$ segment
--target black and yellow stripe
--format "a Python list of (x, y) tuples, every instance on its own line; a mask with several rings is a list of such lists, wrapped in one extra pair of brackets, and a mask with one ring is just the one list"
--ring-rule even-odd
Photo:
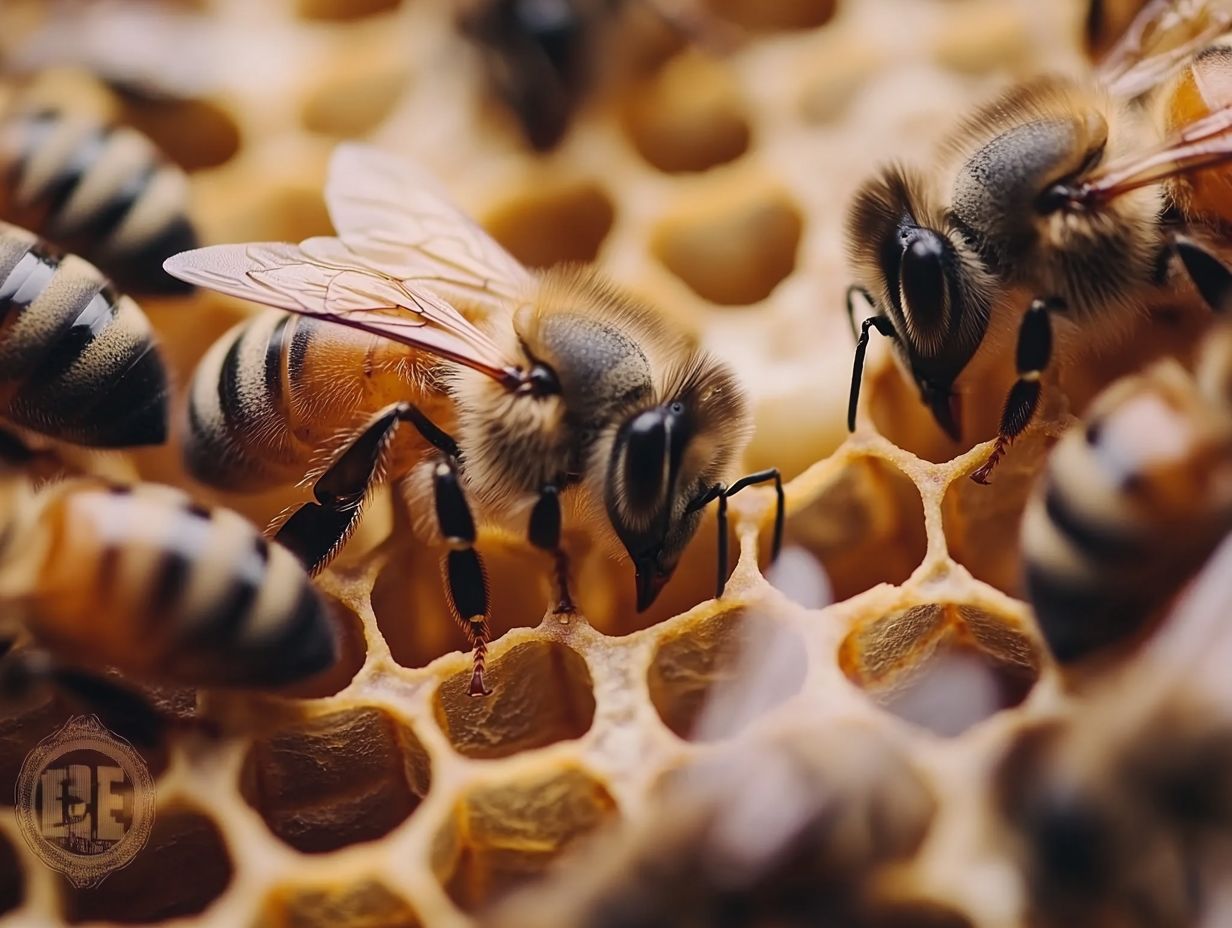
[[(411, 399), (432, 403), (425, 395), (426, 380), (413, 350), (381, 338), (301, 316), (269, 311), (232, 327), (210, 349), (196, 368), (190, 390), (185, 455), (190, 472), (206, 483), (231, 490), (258, 490), (297, 483), (390, 403)], [(402, 430), (397, 438), (399, 462), (419, 459), (424, 447), (412, 430)], [(446, 401), (442, 395), (437, 406), (443, 416)]]
[(286, 684), (327, 668), (335, 659), (336, 645), (328, 610), (300, 565), (283, 547), (265, 540), (252, 525), (230, 510), (203, 508), (178, 491), (156, 485), (118, 486), (78, 479), (48, 489), (32, 523), (41, 543), (35, 546), (34, 586), (25, 598), (30, 626), (36, 637), (60, 653), (119, 668), (135, 675), (189, 685), (259, 687)]
[(68, 251), (79, 253), (98, 265), (124, 289), (141, 293), (173, 294), (188, 292), (193, 288), (163, 272), (162, 263), (169, 256), (198, 246), (198, 238), (188, 212), (188, 182), (182, 170), (164, 158), (148, 139), (133, 129), (101, 123), (54, 108), (31, 111), (17, 110), (0, 123), (1, 218), (35, 230)]
[(76, 256), (61, 254), (27, 231), (0, 223), (0, 418), (60, 440), (96, 447), (119, 447), (162, 443), (167, 434), (168, 394), (166, 373), (146, 317), (132, 300), (117, 293), (94, 267)]
[(1190, 376), (1174, 364), (1164, 364), (1117, 383), (1096, 400), (1085, 426), (1072, 428), (1057, 444), (1024, 513), (1021, 535), (1025, 587), (1043, 634), (1057, 661), (1071, 664), (1140, 639), (1232, 526), (1232, 499), (1228, 499), (1232, 467), (1232, 447), (1227, 422)]

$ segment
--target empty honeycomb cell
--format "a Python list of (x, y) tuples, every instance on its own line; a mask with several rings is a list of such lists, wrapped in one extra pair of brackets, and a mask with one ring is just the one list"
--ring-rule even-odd
[(706, 0), (707, 5), (721, 17), (748, 29), (765, 30), (784, 30), (805, 29), (820, 26), (829, 21), (834, 14), (838, 0)]
[(844, 600), (883, 582), (895, 584), (905, 581), (923, 559), (926, 546), (923, 504), (917, 486), (893, 465), (874, 457), (858, 457), (847, 462), (817, 489), (809, 503), (789, 515), (785, 532), (788, 543), (804, 548), (824, 564), (836, 600)]
[[(720, 612), (661, 639), (649, 669), (647, 683), (652, 703), (666, 726), (683, 739), (714, 740), (734, 735), (763, 713), (799, 692), (808, 669), (803, 642), (768, 616), (740, 609)], [(774, 664), (771, 673), (761, 673), (758, 680), (748, 680), (741, 675), (757, 673), (761, 668), (742, 663), (743, 654), (760, 654), (758, 636), (774, 636)], [(737, 691), (745, 687), (756, 690), (756, 697), (725, 699), (720, 690)], [(711, 700), (723, 699), (722, 711), (707, 713), (706, 724), (699, 726), (702, 714)]]
[(147, 924), (196, 914), (202, 911), (226, 889), (231, 880), (233, 869), (225, 844), (216, 824), (202, 811), (186, 807), (158, 809), (148, 842), (128, 866), (112, 873), (97, 887), (77, 888), (62, 882), (64, 912), (68, 922), (73, 924), (99, 920), (129, 924)]
[(382, 837), (408, 817), (418, 807), (430, 784), (430, 760), (416, 736), (384, 711), (373, 708), (356, 708), (313, 718), (256, 741), (247, 753), (240, 786), (246, 801), (258, 811), (274, 834), (300, 851), (318, 853)]
[(803, 217), (789, 193), (770, 183), (748, 182), (696, 191), (661, 220), (652, 234), (650, 246), (655, 257), (702, 298), (720, 305), (747, 305), (763, 300), (795, 269), (796, 253), (803, 227)]
[(845, 673), (886, 709), (900, 717), (941, 734), (954, 735), (1001, 710), (1022, 703), (1039, 675), (1039, 654), (1031, 639), (1008, 617), (1003, 618), (985, 610), (963, 604), (919, 604), (858, 624), (840, 645), (839, 662)]
[(16, 849), (4, 836), (0, 833), (0, 917), (22, 905), (25, 895), (23, 872)]
[(997, 661), (991, 655), (973, 648), (944, 643), (925, 659), (922, 666), (907, 674), (906, 680), (875, 696), (883, 708), (906, 721), (945, 737), (956, 736), (1004, 709), (1019, 706), (1029, 693), (1036, 679), (1035, 673), (1020, 664)]
[(342, 22), (393, 11), (401, 7), (401, 0), (296, 0), (295, 8), (296, 14), (303, 19), (319, 21)]
[[(470, 647), (466, 637), (452, 617), (445, 595), (440, 565), (441, 551), (418, 544), (413, 538), (407, 537), (388, 548), (387, 563), (380, 571), (372, 591), (371, 602), (379, 628), (395, 661), (408, 668), (420, 668), (446, 653)], [(512, 627), (532, 627), (538, 625), (550, 604), (549, 563), (543, 554), (518, 544), (484, 537), (479, 544), (488, 576), (491, 607), (490, 625), (494, 639)]]
[(596, 709), (591, 676), (583, 658), (569, 647), (550, 641), (519, 644), (489, 663), (488, 681), (495, 691), (491, 697), (478, 700), (469, 695), (470, 669), (446, 679), (438, 688), (434, 701), (435, 716), (457, 752), (471, 758), (502, 757), (584, 735), (589, 729)]
[(661, 171), (672, 173), (701, 171), (739, 158), (749, 147), (751, 132), (738, 89), (724, 70), (713, 58), (697, 53), (685, 53), (673, 59), (652, 79), (630, 97), (623, 114), (623, 123), (630, 141), (646, 161)]
[(464, 911), (474, 913), (513, 890), (537, 879), (570, 846), (616, 816), (617, 804), (603, 784), (578, 767), (566, 766), (553, 773), (472, 789), (459, 800), (450, 818), (433, 839), (430, 864), (449, 897)]
[(581, 612), (593, 626), (608, 635), (622, 636), (655, 626), (715, 595), (717, 574), (717, 534), (715, 518), (712, 513), (707, 515), (683, 555), (674, 574), (652, 606), (640, 613), (636, 607), (635, 571), (629, 559), (614, 560), (604, 556), (585, 558), (575, 566), (573, 593)]
[(361, 620), (350, 607), (333, 597), (326, 596), (338, 649), (338, 658), (332, 666), (312, 677), (281, 690), (283, 695), (305, 698), (319, 698), (334, 695), (346, 687), (362, 667), (366, 656), (366, 644)]
[(217, 167), (231, 160), (239, 151), (242, 140), (238, 125), (232, 116), (222, 105), (206, 99), (189, 99), (157, 94), (133, 86), (123, 85), (115, 88), (122, 98), (124, 121), (149, 136), (166, 156), (189, 172)]
[(353, 55), (344, 69), (312, 92), (303, 105), (301, 120), (305, 128), (312, 132), (341, 137), (360, 136), (373, 130), (385, 120), (406, 89), (408, 72), (404, 63), (374, 63), (360, 55)]
[(484, 221), (485, 229), (526, 266), (545, 269), (561, 262), (589, 262), (595, 260), (614, 222), (615, 208), (611, 196), (595, 181), (539, 184), (532, 188), (534, 192), (510, 199), (487, 214)]
[(375, 879), (361, 879), (353, 882), (322, 886), (289, 885), (276, 888), (266, 898), (254, 928), (418, 928), (422, 924), (410, 903)]

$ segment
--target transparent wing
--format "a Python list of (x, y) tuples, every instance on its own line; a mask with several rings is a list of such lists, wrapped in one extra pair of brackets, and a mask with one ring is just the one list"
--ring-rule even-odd
[(264, 243), (213, 246), (177, 254), (164, 263), (165, 270), (174, 277), (227, 294), (366, 332), (409, 345), (472, 368), (511, 384), (519, 382), (516, 365), (505, 357), (497, 345), (440, 297), (378, 272), (356, 266), (338, 239), (316, 238), (300, 244)]
[(1216, 0), (1151, 0), (1142, 9), (1121, 38), (1099, 65), (1098, 77), (1113, 95), (1126, 99), (1133, 99), (1157, 86), (1188, 63), (1197, 54), (1232, 27), (1232, 12)]
[(336, 149), (329, 166), (325, 195), (328, 210), (341, 242), (364, 266), (400, 280), (417, 291), (429, 290), (451, 302), (477, 306), (492, 312), (508, 312), (533, 281), (528, 271), (452, 202), (430, 175), (393, 154), (360, 144), (343, 144)]

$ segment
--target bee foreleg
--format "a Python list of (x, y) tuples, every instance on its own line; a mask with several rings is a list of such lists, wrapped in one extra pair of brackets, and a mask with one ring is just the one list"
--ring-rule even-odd
[(854, 432), (865, 356), (869, 339), (869, 328), (875, 328), (882, 336), (896, 338), (897, 334), (890, 320), (883, 316), (876, 316), (867, 317), (862, 323), (855, 353), (848, 412), (848, 430)]
[(560, 544), (562, 521), (558, 486), (549, 484), (543, 487), (530, 515), (528, 537), (534, 546), (554, 556), (558, 596), (558, 603), (554, 610), (555, 614), (571, 614), (576, 608), (568, 588), (568, 559)]
[(771, 560), (776, 560), (781, 549), (785, 515), (785, 498), (781, 475), (775, 467), (744, 476), (728, 487), (722, 484), (714, 484), (690, 503), (687, 512), (697, 511), (717, 499), (718, 503), (717, 520), (717, 548), (718, 564), (715, 599), (721, 598), (725, 588), (728, 572), (727, 499), (749, 486), (770, 481), (774, 481), (776, 493), (776, 508)]
[(1012, 442), (1032, 420), (1036, 412), (1041, 392), (1041, 378), (1051, 358), (1052, 348), (1052, 333), (1050, 313), (1064, 307), (1059, 300), (1035, 299), (1024, 315), (1019, 330), (1016, 358), (1018, 378), (1012, 387), (1006, 401), (994, 449), (982, 466), (971, 474), (971, 480), (987, 486), (989, 476)]
[(370, 489), (383, 479), (389, 447), (401, 422), (410, 422), (427, 441), (451, 456), (458, 454), (456, 442), (409, 403), (396, 403), (382, 410), (338, 455), (312, 486), (315, 501), (299, 507), (279, 528), (275, 537), (305, 564), (311, 574), (324, 568), (351, 535), (359, 521), (364, 502)]
[(871, 293), (863, 286), (859, 284), (852, 284), (847, 287), (845, 298), (845, 305), (853, 340), (858, 340), (859, 334), (855, 317), (855, 303), (854, 299), (857, 295), (861, 297), (871, 306), (875, 305)]
[(476, 697), (490, 695), (491, 691), (485, 685), (483, 677), (488, 638), (488, 598), (487, 579), (481, 558), (474, 547), (477, 535), (474, 520), (460, 481), (455, 457), (448, 457), (438, 462), (433, 471), (434, 501), (439, 530), (449, 548), (443, 563), (447, 590), (455, 618), (469, 637), (472, 649), (473, 667), (469, 694)]
[(1226, 311), (1232, 303), (1232, 270), (1212, 252), (1196, 241), (1187, 237), (1178, 235), (1173, 238), (1172, 245), (1199, 294), (1212, 311), (1219, 313)]

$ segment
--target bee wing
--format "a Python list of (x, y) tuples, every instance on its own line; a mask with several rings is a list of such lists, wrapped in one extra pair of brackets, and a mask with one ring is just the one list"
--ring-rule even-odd
[(515, 364), (505, 357), (497, 345), (441, 297), (370, 269), (356, 265), (340, 241), (325, 237), (307, 240), (303, 244), (265, 243), (211, 246), (177, 254), (163, 264), (170, 275), (229, 295), (378, 335), (476, 369), (504, 382), (515, 376)]
[(1232, 24), (1232, 12), (1214, 0), (1151, 0), (1142, 9), (1119, 40), (1100, 63), (1097, 76), (1113, 95), (1126, 99), (1133, 99), (1153, 88), (1186, 65), (1194, 56), (1227, 31)]
[(1082, 205), (1103, 202), (1135, 189), (1223, 164), (1232, 159), (1232, 106), (1226, 106), (1190, 123), (1159, 145), (1112, 162), (1098, 170), (1072, 191), (1071, 198)]
[(447, 197), (430, 175), (393, 154), (360, 144), (340, 144), (331, 159), (325, 191), (326, 205), (342, 243), (366, 266), (400, 280), (417, 291), (427, 289), (454, 303), (477, 305), (490, 312), (507, 312), (527, 291), (532, 281), (530, 273)]

